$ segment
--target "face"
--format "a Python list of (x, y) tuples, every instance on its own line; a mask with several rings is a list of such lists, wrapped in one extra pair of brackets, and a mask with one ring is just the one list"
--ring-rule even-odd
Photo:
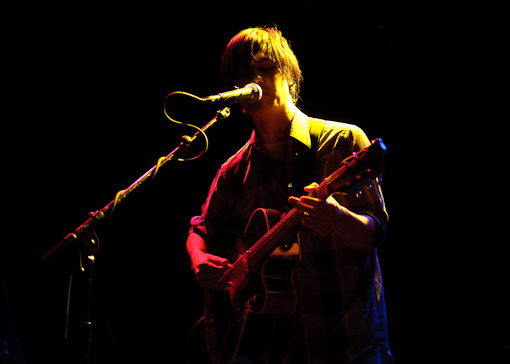
[(257, 110), (282, 106), (291, 99), (288, 82), (276, 63), (263, 53), (259, 52), (250, 64), (250, 73), (249, 78), (246, 83), (253, 82), (257, 83), (262, 89), (262, 97), (260, 101), (252, 103), (246, 102), (242, 102), (241, 104), (244, 110), (249, 113)]

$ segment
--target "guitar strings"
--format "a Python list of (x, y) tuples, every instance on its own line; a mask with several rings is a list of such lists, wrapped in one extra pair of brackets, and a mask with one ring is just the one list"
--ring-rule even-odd
[(220, 278), (219, 282), (225, 282), (233, 273), (237, 269), (243, 264), (243, 262), (261, 252), (265, 247), (267, 241), (273, 239), (275, 235), (281, 232), (281, 230), (286, 228), (290, 224), (295, 223), (295, 219), (299, 216), (300, 212), (296, 209), (293, 209), (281, 220), (270, 230), (263, 236), (253, 245), (239, 258), (234, 263), (232, 269), (227, 272)]
[[(243, 262), (250, 258), (250, 256), (254, 256), (264, 249), (268, 249), (267, 241), (272, 239), (284, 229), (288, 227), (288, 225), (296, 223), (296, 218), (300, 216), (301, 212), (294, 208), (271, 229), (252, 246), (238, 259), (233, 263), (233, 268), (225, 273), (219, 280), (219, 282), (224, 282), (232, 275), (234, 271), (240, 267)], [(354, 158), (358, 164), (364, 164), (364, 158), (359, 158), (366, 155), (367, 150), (354, 154), (342, 161), (341, 166), (329, 176), (320, 183), (315, 192), (308, 195), (322, 199), (325, 199), (329, 193), (328, 188), (331, 181), (343, 180), (345, 178), (339, 178), (344, 174), (353, 176), (354, 174), (349, 165)], [(350, 181), (345, 181), (343, 186), (350, 187)], [(360, 180), (360, 175), (355, 177)], [(334, 190), (340, 189), (339, 187)]]
[[(225, 282), (233, 273), (237, 269), (241, 266), (244, 261), (264, 251), (264, 248), (267, 249), (266, 242), (273, 239), (278, 234), (292, 224), (296, 223), (296, 218), (300, 216), (301, 212), (294, 208), (268, 232), (253, 245), (233, 264), (233, 268), (227, 272), (220, 278), (219, 282)], [(323, 180), (316, 190), (315, 196), (322, 199), (327, 195), (328, 180)], [(333, 178), (337, 171), (331, 175)], [(308, 195), (312, 196), (313, 194)]]

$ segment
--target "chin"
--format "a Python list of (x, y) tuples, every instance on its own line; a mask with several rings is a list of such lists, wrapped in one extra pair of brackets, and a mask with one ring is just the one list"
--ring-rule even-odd
[(250, 103), (251, 102), (247, 102), (241, 103), (241, 105), (245, 113), (251, 114), (253, 112), (259, 112), (272, 107), (272, 104), (263, 99), (259, 101)]

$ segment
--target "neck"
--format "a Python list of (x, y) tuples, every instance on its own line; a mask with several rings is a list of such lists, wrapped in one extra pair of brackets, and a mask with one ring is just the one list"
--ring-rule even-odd
[(259, 113), (251, 113), (250, 115), (253, 121), (254, 127), (259, 141), (265, 144), (278, 142), (284, 140), (289, 136), (290, 124), (296, 111), (296, 108), (294, 104), (285, 104), (278, 108), (273, 107), (267, 110), (263, 110)]

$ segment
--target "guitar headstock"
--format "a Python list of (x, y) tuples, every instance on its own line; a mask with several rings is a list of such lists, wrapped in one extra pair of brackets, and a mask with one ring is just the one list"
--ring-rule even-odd
[(340, 168), (326, 179), (328, 187), (328, 191), (333, 192), (351, 192), (361, 187), (382, 174), (386, 150), (386, 146), (379, 137), (371, 142), (371, 145), (358, 152), (353, 153), (353, 155), (343, 160)]

